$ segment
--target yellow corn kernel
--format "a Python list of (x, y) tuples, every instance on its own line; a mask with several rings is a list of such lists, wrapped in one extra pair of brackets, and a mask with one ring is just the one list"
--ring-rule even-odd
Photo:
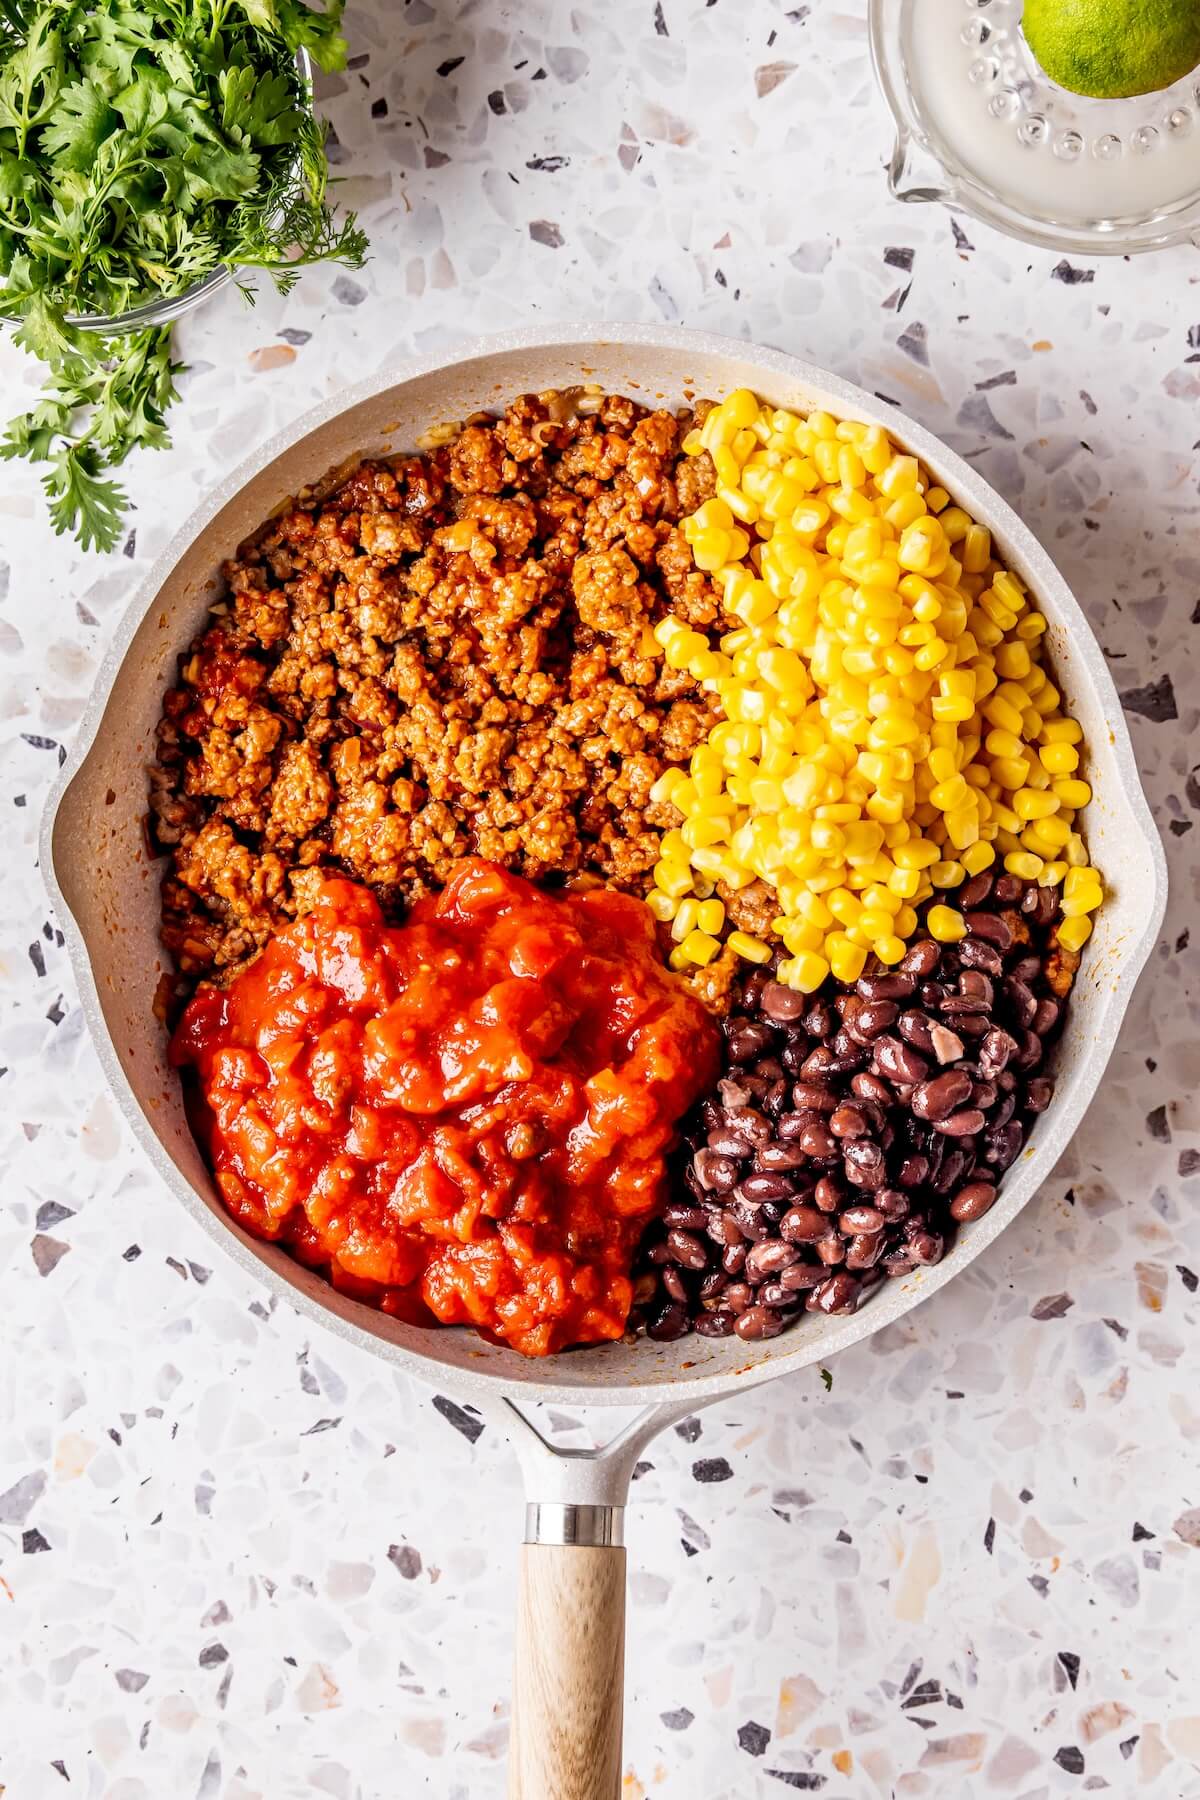
[(1103, 890), (1097, 882), (1093, 886), (1079, 888), (1071, 895), (1064, 894), (1061, 904), (1063, 916), (1067, 918), (1082, 916), (1097, 910), (1103, 901)]
[(1082, 740), (1082, 729), (1075, 720), (1067, 718), (1047, 719), (1042, 726), (1041, 735), (1045, 743), (1066, 743), (1077, 746)]
[(825, 947), (831, 972), (839, 982), (850, 983), (856, 981), (862, 973), (866, 960), (866, 951), (864, 947), (853, 942), (845, 933), (832, 932), (825, 938)]
[(689, 893), (692, 886), (691, 870), (684, 864), (672, 861), (660, 860), (654, 867), (654, 879), (658, 888), (673, 898), (679, 898)]
[(1013, 797), (1013, 808), (1019, 818), (1026, 820), (1043, 819), (1057, 812), (1059, 808), (1058, 798), (1053, 793), (1039, 791), (1031, 785), (1017, 790)]
[(881, 493), (891, 500), (905, 493), (915, 492), (918, 485), (920, 472), (917, 458), (897, 453), (877, 478), (877, 484)]
[(715, 958), (720, 950), (720, 944), (717, 939), (698, 930), (694, 930), (679, 944), (679, 950), (688, 961), (699, 966), (705, 966)]
[(779, 964), (777, 978), (792, 989), (804, 993), (811, 993), (820, 987), (830, 972), (830, 965), (823, 956), (806, 950)]
[(877, 958), (886, 965), (893, 965), (901, 961), (906, 952), (906, 943), (896, 934), (885, 934), (874, 941), (872, 948)]
[(1065, 861), (1047, 861), (1039, 878), (1040, 885), (1047, 886), (1058, 886), (1062, 884), (1069, 866)]
[(1005, 871), (1023, 880), (1037, 880), (1041, 875), (1045, 859), (1024, 849), (1007, 853), (1004, 860)]
[(950, 496), (946, 490), (938, 486), (933, 486), (928, 489), (925, 496), (927, 506), (932, 513), (939, 513), (948, 505)]
[(960, 859), (968, 876), (974, 876), (982, 872), (995, 862), (995, 852), (991, 844), (981, 839), (967, 847), (962, 853)]
[(961, 560), (964, 571), (968, 573), (981, 573), (986, 570), (991, 556), (991, 542), (990, 531), (986, 527), (972, 523), (965, 534)]
[(985, 718), (993, 725), (1018, 738), (1022, 736), (1023, 724), (1023, 716), (1021, 710), (1014, 706), (998, 691), (988, 699), (982, 709)]
[(960, 941), (967, 933), (967, 927), (961, 914), (948, 907), (941, 905), (935, 905), (929, 909), (926, 918), (926, 925), (930, 934), (937, 942), (952, 943)]
[(671, 930), (672, 937), (676, 943), (681, 943), (696, 927), (699, 902), (689, 896), (680, 902)]
[(668, 923), (674, 918), (677, 908), (677, 901), (661, 890), (655, 889), (647, 896), (646, 903), (654, 918), (661, 923)]
[(1092, 933), (1092, 920), (1083, 914), (1076, 917), (1064, 920), (1057, 930), (1057, 939), (1060, 945), (1072, 952), (1079, 952)]
[(696, 924), (701, 931), (714, 936), (719, 933), (724, 922), (725, 910), (722, 902), (714, 897), (701, 902), (697, 909)]
[(893, 869), (888, 879), (888, 886), (891, 892), (903, 900), (913, 898), (917, 892), (920, 885), (920, 876), (917, 870), (898, 866)]
[(1091, 798), (1091, 788), (1087, 782), (1076, 778), (1064, 778), (1052, 781), (1051, 790), (1058, 798), (1063, 807), (1077, 810), (1087, 805)]
[(764, 964), (770, 960), (772, 953), (771, 947), (759, 937), (741, 930), (735, 930), (729, 934), (726, 943), (739, 957), (756, 964)]
[(1037, 837), (1039, 850), (1041, 846), (1048, 845), (1055, 851), (1064, 850), (1071, 836), (1071, 828), (1066, 819), (1057, 814), (1040, 817), (1026, 829)]
[(964, 866), (958, 860), (940, 860), (932, 865), (929, 870), (929, 879), (935, 888), (948, 889), (961, 885), (966, 878)]
[(1050, 742), (1042, 746), (1039, 753), (1041, 764), (1051, 776), (1063, 777), (1072, 776), (1079, 765), (1079, 752), (1073, 745), (1062, 742)]

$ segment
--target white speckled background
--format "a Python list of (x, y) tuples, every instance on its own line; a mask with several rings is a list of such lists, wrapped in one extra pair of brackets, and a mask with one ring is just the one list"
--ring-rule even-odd
[[(372, 233), (376, 257), (361, 275), (314, 271), (288, 302), (223, 295), (178, 333), (190, 370), (171, 451), (130, 467), (136, 529), (123, 557), (87, 558), (49, 532), (29, 470), (0, 463), (0, 1067), (0, 1341), (0, 1783), (7, 1800), (393, 1800), (499, 1800), (520, 1495), (513, 1459), (495, 1431), (304, 1327), (221, 1261), (154, 1186), (105, 1093), (35, 866), (36, 820), (109, 634), (143, 570), (206, 483), (315, 400), (409, 352), (536, 317), (665, 318), (782, 345), (896, 399), (979, 464), (1052, 549), (1089, 612), (1116, 675), (1172, 866), (1173, 902), (1099, 1099), (1057, 1175), (1008, 1234), (933, 1305), (835, 1362), (831, 1393), (807, 1374), (685, 1423), (653, 1445), (633, 1492), (626, 1800), (756, 1800), (799, 1789), (834, 1799), (1042, 1800), (1083, 1790), (1173, 1800), (1200, 1796), (1200, 1389), (1197, 1374), (1200, 1029), (1196, 971), (1200, 710), (1200, 256), (1193, 250), (1072, 268), (944, 213), (890, 203), (881, 170), (889, 129), (869, 73), (862, 5), (745, 0), (527, 1), (376, 0), (350, 7), (353, 71), (327, 86), (339, 174)], [(37, 372), (5, 342), (0, 349), (7, 412), (24, 404)]]

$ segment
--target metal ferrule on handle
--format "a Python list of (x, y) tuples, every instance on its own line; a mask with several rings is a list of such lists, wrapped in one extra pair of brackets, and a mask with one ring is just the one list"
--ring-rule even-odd
[(529, 1501), (526, 1505), (524, 1542), (528, 1545), (551, 1545), (581, 1547), (620, 1547), (623, 1543), (624, 1507), (619, 1505)]

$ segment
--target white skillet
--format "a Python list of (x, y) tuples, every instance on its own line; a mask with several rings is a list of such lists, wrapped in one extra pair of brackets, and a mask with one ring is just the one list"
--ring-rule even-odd
[[(510, 1793), (517, 1800), (617, 1800), (620, 1784), (624, 1594), (623, 1508), (633, 1464), (655, 1432), (699, 1406), (832, 1356), (928, 1299), (993, 1241), (1033, 1195), (1073, 1134), (1101, 1079), (1138, 974), (1156, 939), (1167, 898), (1165, 861), (1140, 784), (1119, 702), (1099, 647), (1077, 603), (1039, 543), (975, 471), (899, 411), (820, 369), (781, 353), (676, 328), (605, 325), (519, 330), (389, 372), (324, 403), (240, 465), (196, 509), (157, 561), (119, 628), (42, 826), (42, 869), (72, 957), (87, 1020), (118, 1103), (166, 1187), (248, 1272), (315, 1321), (409, 1373), (451, 1388), (507, 1425), (524, 1468), (528, 1503), (519, 1610)], [(1093, 799), (1086, 816), (1090, 850), (1110, 889), (1087, 949), (1057, 1059), (1057, 1092), (990, 1214), (962, 1230), (941, 1265), (886, 1284), (852, 1317), (806, 1314), (782, 1337), (752, 1347), (736, 1339), (622, 1343), (532, 1362), (461, 1330), (419, 1331), (339, 1294), (277, 1249), (244, 1235), (223, 1210), (190, 1133), (151, 1005), (164, 962), (158, 939), (158, 871), (146, 849), (147, 775), (163, 693), (219, 590), (218, 566), (247, 534), (300, 487), (364, 453), (411, 450), (430, 428), (501, 407), (518, 393), (591, 383), (669, 408), (746, 385), (777, 404), (883, 424), (992, 533), (1001, 554), (1028, 584), (1049, 622), (1048, 645), (1057, 681), (1085, 732)], [(643, 1408), (635, 1422), (601, 1452), (582, 1454), (551, 1450), (516, 1401)]]

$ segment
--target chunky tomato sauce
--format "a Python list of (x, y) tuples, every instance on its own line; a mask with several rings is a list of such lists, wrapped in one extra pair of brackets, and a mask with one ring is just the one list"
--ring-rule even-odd
[(641, 902), (609, 889), (551, 895), (479, 859), (466, 859), (441, 894), (416, 902), (404, 926), (388, 928), (370, 891), (343, 880), (327, 880), (317, 907), (271, 939), (257, 960), (224, 989), (204, 988), (191, 1000), (172, 1042), (173, 1061), (195, 1069), (202, 1103), (200, 1128), (227, 1208), (249, 1232), (283, 1242), (306, 1263), (327, 1267), (335, 1286), (416, 1323), (469, 1324), (531, 1356), (621, 1335), (631, 1303), (630, 1263), (643, 1227), (662, 1205), (676, 1121), (718, 1076), (719, 1035), (701, 1004), (660, 964), (650, 915)]

